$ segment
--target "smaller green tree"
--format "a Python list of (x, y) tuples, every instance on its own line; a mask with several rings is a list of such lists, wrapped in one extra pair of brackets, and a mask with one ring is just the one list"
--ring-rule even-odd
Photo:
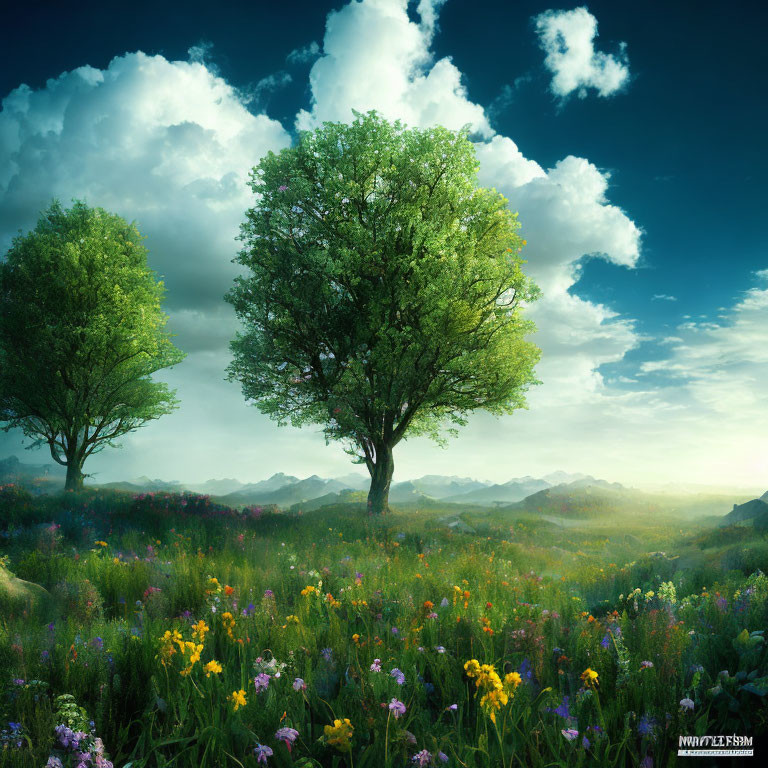
[(34, 230), (15, 238), (0, 267), (0, 421), (5, 431), (18, 428), (37, 445), (47, 444), (54, 460), (67, 468), (66, 490), (82, 488), (84, 460), (129, 432), (173, 410), (177, 405), (174, 391), (150, 378), (151, 374), (180, 362), (186, 356), (172, 344), (161, 302), (165, 289), (147, 265), (147, 250), (136, 227), (115, 214), (76, 201), (68, 211), (55, 201), (41, 216)]

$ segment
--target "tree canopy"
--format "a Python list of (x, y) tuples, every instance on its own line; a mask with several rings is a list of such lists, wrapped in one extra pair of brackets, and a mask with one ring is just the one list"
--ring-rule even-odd
[(162, 383), (151, 381), (151, 374), (181, 361), (184, 356), (173, 344), (165, 328), (167, 317), (160, 307), (164, 288), (147, 265), (147, 252), (138, 229), (115, 214), (77, 202), (67, 211), (56, 201), (42, 214), (34, 230), (15, 238), (0, 267), (0, 421), (5, 422), (4, 429), (19, 428), (38, 445), (47, 444), (55, 461), (67, 467), (67, 490), (82, 487), (85, 459), (148, 421), (170, 412), (176, 407), (175, 393)]
[(443, 440), (442, 426), (465, 425), (467, 415), (476, 408), (503, 415), (523, 406), (540, 350), (525, 337), (534, 329), (522, 307), (536, 298), (538, 290), (523, 271), (517, 221), (500, 192), (478, 186), (476, 153), (466, 134), (441, 128), (409, 129), (370, 113), (356, 116), (352, 124), (328, 123), (314, 132), (302, 132), (296, 146), (265, 156), (251, 174), (251, 188), (258, 198), (241, 229), (244, 246), (236, 261), (247, 268), (227, 296), (245, 326), (232, 343), (234, 358), (229, 371), (242, 385), (244, 395), (280, 424), (321, 424), (327, 439), (341, 440), (355, 460), (366, 465), (372, 477), (369, 505), (373, 512), (385, 511), (394, 464), (392, 450), (405, 436), (424, 435)]

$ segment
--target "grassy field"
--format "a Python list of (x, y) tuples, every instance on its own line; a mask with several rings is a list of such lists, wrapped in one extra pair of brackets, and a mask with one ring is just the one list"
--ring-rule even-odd
[(674, 766), (679, 735), (733, 733), (760, 737), (768, 728), (768, 663), (762, 631), (766, 626), (768, 539), (749, 528), (717, 528), (711, 518), (693, 517), (689, 509), (611, 510), (568, 509), (563, 515), (434, 505), (423, 509), (403, 507), (377, 520), (356, 505), (330, 507), (301, 514), (255, 509), (232, 511), (202, 496), (95, 492), (33, 499), (11, 485), (0, 490), (0, 766), (201, 766), (346, 766), (358, 768), (413, 766)]

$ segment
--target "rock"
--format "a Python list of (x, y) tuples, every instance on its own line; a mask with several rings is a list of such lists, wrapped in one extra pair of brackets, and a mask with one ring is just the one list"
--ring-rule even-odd
[(26, 611), (42, 619), (50, 614), (52, 605), (50, 593), (43, 587), (35, 583), (17, 578), (0, 563), (0, 610), (5, 613), (20, 613)]

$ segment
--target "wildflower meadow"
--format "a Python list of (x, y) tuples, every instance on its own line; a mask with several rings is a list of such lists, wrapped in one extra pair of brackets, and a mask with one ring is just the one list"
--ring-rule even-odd
[(446, 508), (403, 506), (382, 517), (368, 516), (361, 504), (338, 505), (300, 514), (256, 508), (235, 511), (202, 496), (94, 491), (36, 498), (12, 485), (0, 489), (0, 550), (4, 585), (0, 600), (0, 765), (24, 768), (281, 766), (350, 768), (568, 766), (673, 766), (680, 735), (730, 733), (760, 736), (768, 726), (768, 666), (764, 638), (768, 579), (760, 569), (768, 553), (768, 540), (751, 530), (715, 527), (704, 518), (593, 515), (562, 520), (471, 507), (460, 511), (461, 529), (446, 523)]

